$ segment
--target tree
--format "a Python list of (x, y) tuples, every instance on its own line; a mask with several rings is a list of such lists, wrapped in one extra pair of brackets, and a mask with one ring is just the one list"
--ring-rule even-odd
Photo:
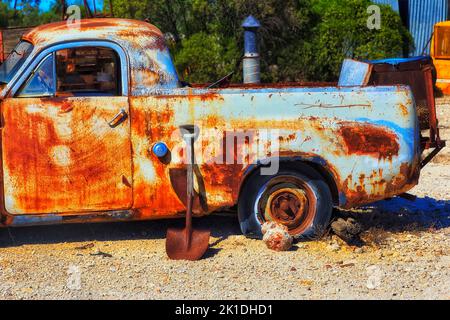
[(61, 7), (59, 1), (55, 1), (49, 12), (40, 12), (39, 8), (40, 0), (18, 0), (13, 2), (13, 6), (11, 8), (8, 2), (0, 2), (0, 28), (9, 27), (30, 27), (59, 20), (61, 16)]
[(8, 26), (10, 13), (10, 9), (7, 3), (1, 2), (0, 3), (0, 28), (3, 28)]

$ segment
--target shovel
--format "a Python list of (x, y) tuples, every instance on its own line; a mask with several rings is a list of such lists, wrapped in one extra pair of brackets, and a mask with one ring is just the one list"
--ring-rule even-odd
[(201, 259), (207, 250), (209, 245), (210, 230), (196, 230), (192, 228), (192, 211), (194, 196), (194, 164), (195, 160), (194, 151), (194, 142), (196, 138), (194, 126), (182, 126), (183, 137), (186, 143), (187, 147), (187, 202), (186, 221), (184, 229), (168, 229), (166, 240), (166, 252), (169, 258), (173, 260), (186, 260), (193, 261)]

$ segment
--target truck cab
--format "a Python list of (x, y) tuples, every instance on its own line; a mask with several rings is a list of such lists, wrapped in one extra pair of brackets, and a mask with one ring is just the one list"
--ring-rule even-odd
[(437, 80), (436, 84), (439, 89), (445, 94), (450, 94), (450, 21), (445, 21), (439, 23), (435, 25), (432, 39), (431, 44), (431, 54), (437, 73)]

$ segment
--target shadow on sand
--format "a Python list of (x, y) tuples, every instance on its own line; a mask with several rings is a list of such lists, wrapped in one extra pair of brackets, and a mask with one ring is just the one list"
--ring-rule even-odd
[(377, 228), (385, 231), (397, 233), (406, 231), (417, 232), (433, 229), (437, 230), (450, 227), (450, 200), (439, 200), (428, 197), (422, 198), (417, 198), (414, 202), (398, 197), (392, 199), (378, 202), (355, 211), (348, 213), (364, 226), (364, 229)]
[[(55, 225), (45, 226), (37, 226), (10, 228), (0, 229), (0, 247), (16, 246), (34, 244), (72, 243), (81, 242), (104, 241), (138, 240), (145, 239), (165, 239), (168, 228), (180, 228), (184, 227), (184, 218), (182, 219), (176, 219), (136, 222), (96, 223)], [(194, 227), (211, 230), (211, 237), (220, 238), (217, 241), (211, 240), (212, 246), (229, 236), (241, 234), (238, 221), (236, 216), (230, 216), (215, 215), (202, 218), (194, 219)]]
[[(0, 229), (0, 247), (17, 246), (28, 244), (43, 244), (100, 241), (112, 241), (150, 239), (164, 239), (168, 227), (184, 227), (184, 218), (175, 220), (166, 220), (139, 222), (127, 222), (92, 224), (82, 224), (28, 227)], [(423, 231), (431, 228), (438, 229), (450, 227), (450, 201), (438, 200), (426, 197), (413, 202), (400, 198), (378, 202), (365, 207), (361, 210), (340, 212), (341, 214), (350, 215), (363, 225), (364, 229), (376, 228), (391, 232), (416, 231)], [(231, 236), (241, 235), (237, 215), (213, 215), (205, 218), (194, 219), (194, 226), (211, 230), (211, 236), (219, 240), (212, 240), (212, 246)], [(214, 251), (207, 254), (214, 255)]]

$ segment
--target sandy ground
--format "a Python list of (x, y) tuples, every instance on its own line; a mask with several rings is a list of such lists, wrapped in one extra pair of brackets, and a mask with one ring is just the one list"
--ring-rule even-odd
[[(198, 225), (212, 230), (211, 247), (205, 259), (197, 262), (175, 262), (168, 259), (165, 253), (165, 232), (169, 226), (180, 225), (181, 221), (165, 221), (129, 223), (70, 225), (0, 230), (0, 299), (263, 299), (450, 299), (450, 153), (448, 149), (422, 172), (420, 184), (411, 193), (418, 196), (415, 202), (397, 198), (347, 213), (357, 219), (364, 227), (362, 235), (365, 245), (361, 247), (348, 246), (335, 236), (330, 236), (320, 241), (297, 243), (290, 252), (277, 253), (268, 250), (262, 241), (247, 239), (241, 236), (236, 217), (222, 215), (204, 218), (196, 221)], [(441, 104), (438, 109), (443, 137), (450, 141), (450, 104)]]

